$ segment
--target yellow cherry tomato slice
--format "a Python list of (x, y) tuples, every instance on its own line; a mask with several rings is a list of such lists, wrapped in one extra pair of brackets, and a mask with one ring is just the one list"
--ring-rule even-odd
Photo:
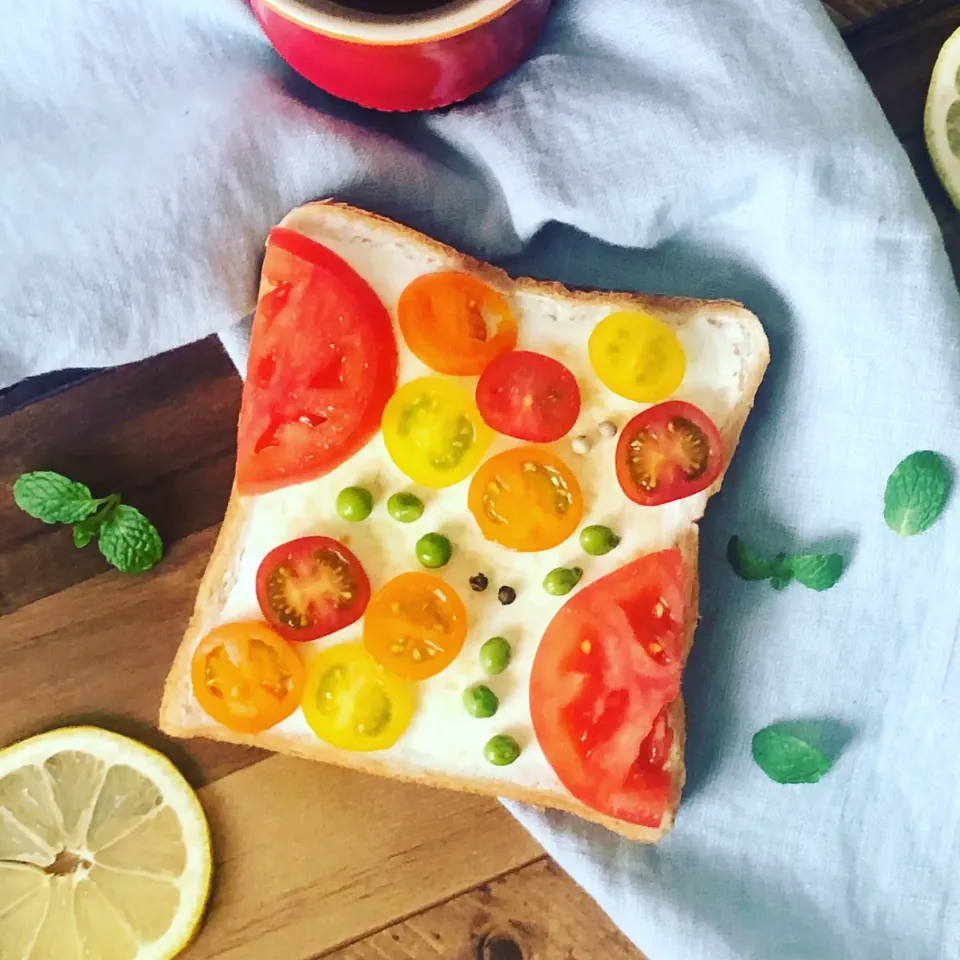
[(514, 348), (517, 341), (517, 324), (504, 297), (492, 288), (467, 273), (445, 271), (419, 277), (410, 283), (400, 295), (397, 310), (398, 324), (409, 348), (424, 364), (439, 373), (467, 376), (478, 375), (497, 356)]
[(678, 338), (669, 325), (654, 317), (643, 312), (621, 311), (609, 315), (595, 326), (589, 338), (588, 348), (591, 365), (599, 378), (614, 393), (636, 402), (653, 403), (666, 399), (680, 386), (686, 371), (686, 357)]
[(409, 726), (416, 706), (416, 687), (387, 673), (359, 643), (342, 643), (324, 649), (309, 662), (302, 703), (303, 712), (310, 727), (319, 738), (335, 747), (354, 752), (382, 750), (392, 746)]
[(195, 696), (206, 713), (219, 723), (231, 730), (244, 733), (256, 733), (270, 728), (288, 717), (298, 708), (304, 683), (304, 667), (298, 656), (281, 636), (263, 622), (232, 622), (217, 627), (203, 638), (195, 651), (191, 666), (191, 677)]
[(468, 494), (468, 506), (486, 539), (519, 552), (531, 552), (549, 549), (561, 543), (576, 530), (583, 514), (583, 497), (576, 477), (561, 459), (547, 450), (536, 446), (522, 446), (505, 451), (491, 458), (482, 465), (472, 479)]
[(494, 434), (481, 418), (473, 397), (455, 383), (439, 377), (425, 377), (408, 382), (399, 388), (388, 403), (382, 419), (382, 432), (388, 454), (400, 470), (417, 483), (434, 488), (450, 486), (466, 478), (477, 466), (493, 439)]
[(467, 616), (465, 606), (456, 592), (444, 580), (429, 574), (414, 572), (399, 575), (385, 584), (369, 603), (364, 620), (364, 645), (371, 655), (386, 669), (397, 676), (412, 680), (424, 680), (437, 674), (451, 664), (463, 647), (467, 630)]

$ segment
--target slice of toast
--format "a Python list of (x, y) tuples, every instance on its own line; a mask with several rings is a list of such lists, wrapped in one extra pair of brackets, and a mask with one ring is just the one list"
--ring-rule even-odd
[[(687, 594), (684, 655), (689, 651), (697, 618), (697, 521), (722, 478), (704, 492), (660, 507), (637, 507), (610, 486), (613, 442), (598, 439), (588, 455), (572, 455), (569, 437), (552, 445), (577, 475), (587, 501), (582, 523), (604, 522), (624, 535), (620, 547), (603, 557), (584, 560), (574, 537), (544, 554), (515, 554), (484, 542), (466, 510), (466, 481), (442, 491), (417, 490), (428, 503), (424, 521), (402, 526), (386, 518), (383, 504), (390, 493), (414, 486), (392, 465), (379, 434), (356, 455), (324, 477), (254, 497), (232, 495), (220, 535), (200, 586), (195, 610), (166, 683), (160, 715), (161, 729), (180, 738), (197, 736), (250, 745), (392, 777), (570, 811), (640, 841), (654, 842), (672, 827), (683, 784), (684, 714), (679, 697), (669, 710), (673, 739), (667, 767), (672, 785), (670, 806), (657, 828), (634, 825), (593, 811), (566, 791), (546, 761), (532, 732), (526, 695), (530, 670), (541, 631), (561, 603), (540, 588), (543, 573), (556, 565), (584, 565), (584, 585), (644, 554), (677, 545), (685, 558)], [(322, 533), (343, 540), (363, 559), (374, 590), (405, 569), (417, 569), (412, 546), (417, 537), (439, 527), (455, 542), (454, 559), (440, 573), (466, 602), (471, 629), (465, 646), (450, 668), (422, 683), (420, 707), (409, 730), (387, 751), (347, 753), (317, 739), (298, 712), (267, 732), (248, 736), (228, 730), (207, 716), (192, 695), (190, 661), (199, 640), (220, 622), (261, 618), (252, 585), (257, 565), (269, 549), (294, 537)], [(729, 463), (769, 359), (768, 344), (758, 319), (739, 304), (619, 293), (571, 291), (558, 284), (516, 279), (392, 221), (340, 204), (325, 201), (296, 208), (280, 224), (327, 246), (351, 265), (373, 288), (393, 318), (400, 355), (399, 383), (430, 373), (407, 349), (395, 321), (398, 294), (415, 277), (440, 270), (467, 271), (505, 296), (520, 327), (519, 348), (544, 351), (569, 364), (580, 384), (584, 407), (572, 433), (597, 437), (595, 425), (604, 418), (621, 424), (643, 408), (603, 389), (586, 362), (586, 339), (596, 322), (615, 310), (643, 310), (674, 326), (688, 356), (687, 375), (674, 397), (695, 403), (711, 416), (724, 441), (725, 465)], [(497, 683), (501, 704), (496, 719), (481, 721), (466, 716), (459, 698), (464, 687), (481, 678), (476, 651), (487, 636), (512, 633), (515, 643), (512, 665)], [(332, 507), (338, 490), (361, 481), (378, 496), (373, 516), (359, 525), (342, 522)], [(525, 748), (518, 762), (504, 768), (484, 763), (481, 747), (491, 733), (512, 732)], [(495, 589), (473, 595), (467, 586), (468, 577), (482, 569), (517, 588), (517, 603), (505, 608), (496, 603)], [(300, 648), (305, 655), (336, 642), (360, 639), (360, 623)]]

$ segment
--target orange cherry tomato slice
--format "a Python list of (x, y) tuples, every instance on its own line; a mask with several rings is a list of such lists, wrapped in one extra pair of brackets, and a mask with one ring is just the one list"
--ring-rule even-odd
[(517, 324), (505, 299), (497, 291), (468, 274), (449, 271), (421, 276), (410, 283), (400, 295), (397, 310), (398, 323), (408, 347), (428, 367), (442, 374), (467, 376), (478, 375), (495, 357), (514, 348), (517, 341)]
[(300, 659), (284, 639), (262, 622), (236, 622), (218, 626), (203, 638), (195, 651), (191, 666), (191, 675), (194, 693), (200, 705), (209, 716), (230, 730), (243, 733), (257, 733), (274, 726), (294, 713), (300, 705), (305, 679), (305, 669)]
[(467, 616), (465, 606), (456, 592), (443, 580), (430, 574), (412, 572), (399, 575), (385, 584), (369, 603), (364, 620), (364, 646), (377, 662), (394, 675), (411, 680), (424, 680), (437, 674), (451, 664), (463, 647), (467, 630)]
[(576, 477), (562, 460), (547, 450), (534, 446), (521, 446), (503, 452), (487, 460), (474, 475), (468, 493), (468, 506), (486, 539), (519, 552), (531, 552), (549, 549), (563, 542), (576, 530), (583, 513), (583, 497)]

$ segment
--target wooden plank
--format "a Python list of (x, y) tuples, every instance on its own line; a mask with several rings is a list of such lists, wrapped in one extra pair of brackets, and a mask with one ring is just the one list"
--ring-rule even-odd
[[(155, 523), (168, 547), (183, 537), (221, 522), (231, 485), (241, 381), (217, 342), (211, 339), (143, 362), (94, 375), (72, 389), (0, 418), (0, 490), (7, 492), (20, 472), (49, 468), (86, 483), (98, 495), (119, 491)], [(9, 494), (0, 495), (0, 615), (100, 573), (106, 568), (94, 545), (76, 552), (68, 528), (44, 525), (20, 513)]]
[(265, 957), (302, 960), (405, 918), (491, 878), (544, 856), (540, 847), (498, 803), (489, 799), (415, 786), (279, 756), (223, 778), (200, 790), (214, 833), (218, 870), (210, 914), (198, 940), (183, 956), (189, 960), (261, 960)]
[(484, 884), (448, 902), (392, 926), (362, 941), (324, 955), (325, 960), (561, 960), (639, 960), (638, 951), (613, 927), (598, 906), (551, 861), (543, 860)]
[(15, 410), (56, 394), (72, 387), (93, 374), (93, 371), (78, 369), (68, 369), (32, 377), (0, 390), (0, 417), (10, 414)]
[(912, 0), (824, 0), (824, 5), (839, 24), (843, 26), (855, 25), (869, 20), (879, 15), (914, 1)]

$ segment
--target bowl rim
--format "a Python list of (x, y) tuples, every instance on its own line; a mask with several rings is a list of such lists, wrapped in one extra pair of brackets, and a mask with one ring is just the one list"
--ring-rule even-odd
[(330, 0), (257, 0), (258, 4), (286, 20), (310, 31), (332, 38), (373, 45), (409, 45), (444, 39), (472, 30), (500, 16), (522, 0), (454, 0), (435, 10), (404, 16), (402, 20), (397, 17), (350, 10)]

